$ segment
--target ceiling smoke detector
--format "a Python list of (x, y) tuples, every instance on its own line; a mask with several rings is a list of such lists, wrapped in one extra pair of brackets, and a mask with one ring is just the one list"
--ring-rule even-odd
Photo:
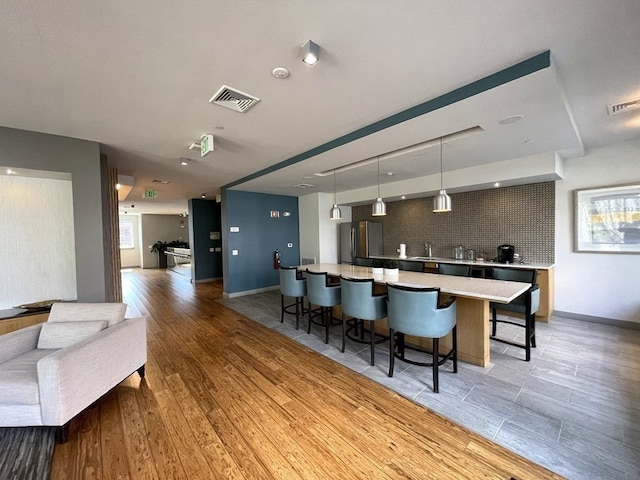
[(629, 111), (640, 109), (640, 99), (637, 99), (629, 101), (607, 106), (608, 115), (613, 115), (624, 112)]
[(289, 77), (290, 73), (286, 68), (282, 67), (277, 67), (272, 70), (272, 76), (279, 79), (284, 79), (288, 77)]
[(213, 96), (209, 101), (210, 103), (222, 106), (241, 113), (244, 113), (261, 100), (258, 98), (225, 85), (223, 85)]

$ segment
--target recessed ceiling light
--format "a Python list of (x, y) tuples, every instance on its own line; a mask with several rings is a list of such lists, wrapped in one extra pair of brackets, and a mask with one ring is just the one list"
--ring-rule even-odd
[(515, 123), (523, 119), (525, 115), (517, 114), (516, 115), (512, 115), (507, 117), (497, 122), (501, 125), (505, 125)]
[(272, 70), (272, 76), (273, 76), (278, 79), (283, 79), (287, 78), (290, 74), (288, 70), (286, 68), (282, 67), (277, 67)]
[(183, 166), (188, 166), (189, 164), (189, 160), (186, 158), (181, 158), (180, 161), (180, 165)]
[(402, 195), (401, 198), (402, 199), (404, 200), (406, 197), (405, 195)]
[(6, 170), (6, 173), (9, 175), (16, 175), (16, 172), (9, 168), (9, 169)]
[(498, 187), (500, 187), (500, 182), (495, 182), (493, 186), (497, 188)]
[(394, 174), (394, 172), (387, 172), (386, 175), (389, 176), (393, 176)]
[(304, 183), (300, 183), (302, 184), (298, 184), (294, 185), (294, 188), (298, 188), (302, 189), (313, 188), (314, 186), (315, 185)]
[(164, 180), (155, 179), (151, 181), (153, 182), (151, 183), (155, 183), (168, 184), (170, 183), (170, 181)]

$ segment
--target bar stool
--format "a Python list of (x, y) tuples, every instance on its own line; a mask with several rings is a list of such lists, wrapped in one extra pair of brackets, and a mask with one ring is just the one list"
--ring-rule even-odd
[(438, 263), (438, 272), (441, 274), (449, 275), (470, 277), (472, 268), (471, 269), (471, 265), (459, 264), (454, 264)]
[[(284, 320), (284, 314), (295, 314), (296, 318), (296, 329), (299, 329), (299, 325), (300, 315), (306, 313), (304, 306), (304, 298), (307, 294), (307, 286), (306, 279), (302, 277), (302, 273), (295, 267), (287, 267), (281, 266), (279, 271), (281, 298), (281, 324)], [(284, 296), (295, 298), (294, 303), (285, 306)], [(291, 310), (295, 306), (295, 311)]]
[[(330, 284), (328, 280), (328, 276), (327, 272), (312, 272), (307, 270), (307, 291), (309, 307), (308, 308), (308, 326), (307, 333), (310, 333), (312, 322), (325, 327), (325, 344), (329, 342), (329, 330), (332, 325), (337, 325), (339, 320), (333, 316), (333, 307), (341, 304), (341, 286), (338, 284)], [(312, 311), (311, 304), (320, 307), (319, 310)], [(313, 318), (318, 316), (322, 317), (320, 322), (314, 321)]]
[[(456, 298), (452, 297), (444, 304), (438, 305), (440, 288), (417, 288), (392, 284), (388, 284), (388, 318), (390, 334), (390, 360), (388, 376), (393, 376), (395, 358), (411, 364), (423, 366), (432, 366), (433, 376), (433, 388), (435, 393), (439, 393), (438, 367), (451, 358), (453, 362), (453, 373), (457, 372)], [(428, 338), (432, 340), (432, 353), (417, 347), (409, 347), (405, 345), (405, 335)], [(411, 349), (432, 354), (433, 359), (431, 363), (421, 362), (405, 357), (405, 349)], [(439, 339), (449, 334), (452, 331), (452, 349), (444, 355), (439, 354)]]
[(398, 262), (399, 266), (399, 270), (407, 271), (411, 271), (424, 272), (424, 264), (423, 262), (404, 260), (399, 260)]
[[(351, 316), (353, 325), (350, 330), (354, 330), (356, 336), (348, 338), (360, 343), (364, 343), (364, 333), (369, 333), (370, 355), (370, 365), (374, 365), (375, 344), (385, 341), (389, 337), (376, 335), (374, 325), (375, 321), (387, 317), (387, 299), (386, 294), (378, 295), (374, 294), (374, 279), (366, 279), (348, 278), (341, 275), (340, 283), (342, 290), (341, 294), (342, 300), (342, 346), (341, 351), (345, 352), (346, 339), (348, 335), (347, 324), (347, 316)], [(369, 321), (369, 332), (365, 331), (363, 323), (365, 319)], [(359, 326), (361, 330), (361, 337), (357, 339)]]
[[(525, 292), (509, 303), (505, 304), (490, 302), (492, 331), (490, 339), (513, 346), (525, 349), (525, 361), (530, 361), (531, 355), (531, 347), (536, 348), (535, 331), (535, 315), (539, 308), (540, 295), (539, 288), (536, 282), (537, 271), (534, 269), (524, 269), (493, 267), (492, 274), (492, 279), (522, 282), (531, 284), (531, 287)], [(497, 323), (505, 323), (525, 328), (525, 343), (521, 344), (508, 340), (497, 337)], [(524, 324), (517, 321), (497, 319), (497, 310), (504, 310), (524, 314)]]

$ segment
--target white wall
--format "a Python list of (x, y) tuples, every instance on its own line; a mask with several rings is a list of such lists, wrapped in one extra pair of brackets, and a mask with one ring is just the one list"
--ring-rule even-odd
[(189, 242), (188, 219), (177, 215), (163, 215), (141, 214), (142, 258), (142, 268), (158, 268), (158, 258), (157, 253), (150, 253), (151, 246), (157, 241), (161, 241), (168, 242), (178, 240)]
[(142, 238), (140, 234), (140, 215), (119, 215), (119, 220), (123, 222), (123, 220), (132, 222), (133, 226), (134, 244), (134, 248), (130, 249), (120, 249), (121, 263), (122, 268), (141, 267), (141, 244)]
[(302, 258), (315, 258), (317, 263), (338, 263), (339, 223), (351, 222), (351, 207), (345, 206), (340, 206), (342, 217), (341, 221), (330, 220), (329, 213), (333, 203), (333, 195), (326, 193), (313, 193), (299, 198), (300, 250)]
[(42, 178), (4, 176), (0, 177), (0, 228), (2, 243), (0, 250), (0, 309), (7, 309), (20, 304), (53, 299), (70, 300), (77, 300), (75, 249), (73, 221), (72, 187), (71, 180), (58, 180)]
[(555, 247), (556, 269), (555, 309), (560, 312), (569, 312), (574, 314), (640, 323), (640, 254), (573, 253), (573, 214), (574, 190), (578, 189), (626, 184), (640, 184), (640, 140), (591, 149), (584, 157), (564, 161), (564, 179), (556, 182), (556, 226)]

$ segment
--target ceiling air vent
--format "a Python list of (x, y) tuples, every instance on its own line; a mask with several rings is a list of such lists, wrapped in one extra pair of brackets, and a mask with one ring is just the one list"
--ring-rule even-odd
[(607, 106), (607, 110), (609, 115), (614, 115), (626, 111), (630, 111), (640, 109), (640, 99), (639, 99), (629, 101)]
[(253, 106), (260, 101), (260, 99), (225, 85), (223, 85), (213, 96), (208, 102), (215, 104), (243, 113), (250, 109)]
[(294, 185), (294, 188), (298, 188), (302, 189), (313, 188), (314, 186), (315, 185), (304, 183), (300, 183), (302, 184), (298, 184)]

